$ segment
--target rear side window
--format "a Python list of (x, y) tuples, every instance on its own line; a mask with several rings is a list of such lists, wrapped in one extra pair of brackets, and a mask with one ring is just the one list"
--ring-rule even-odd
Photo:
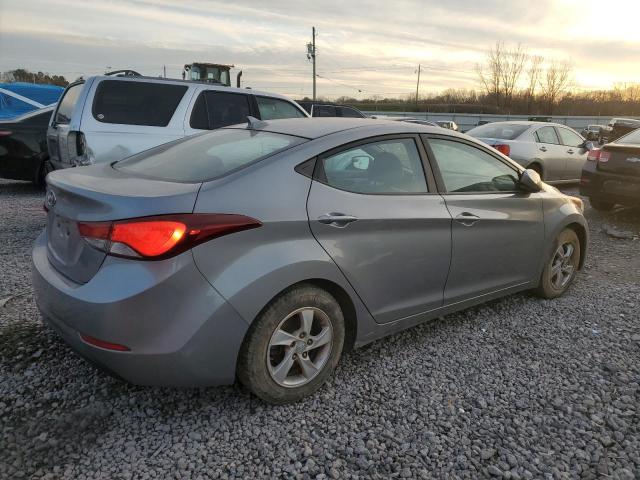
[(509, 123), (492, 123), (479, 126), (468, 131), (467, 134), (476, 138), (492, 138), (508, 140), (513, 140), (518, 137), (528, 129), (529, 125), (524, 125)]
[(190, 121), (191, 128), (208, 129), (215, 129), (231, 125), (247, 122), (247, 117), (252, 115), (248, 96), (244, 94), (222, 92), (210, 90), (201, 93), (197, 100)]
[(296, 106), (289, 102), (281, 99), (257, 96), (256, 98), (261, 119), (264, 120), (291, 118), (300, 118), (305, 116)]
[(80, 83), (69, 87), (60, 101), (56, 113), (55, 122), (59, 124), (66, 124), (70, 123), (72, 114), (79, 97), (81, 91), (84, 84)]
[(96, 92), (92, 110), (95, 119), (104, 123), (153, 126), (167, 126), (188, 87), (184, 85), (131, 81), (105, 80), (99, 84)]
[(130, 157), (115, 164), (114, 169), (168, 181), (189, 182), (201, 182), (218, 178), (306, 141), (302, 138), (274, 133), (242, 129), (221, 129), (169, 143)]

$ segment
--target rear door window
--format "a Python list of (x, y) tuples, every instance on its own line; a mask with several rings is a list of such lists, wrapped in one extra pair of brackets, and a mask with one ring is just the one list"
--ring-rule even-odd
[(264, 120), (291, 118), (299, 118), (305, 116), (300, 110), (290, 102), (280, 99), (268, 97), (257, 96), (256, 98), (261, 119)]
[(539, 143), (552, 144), (556, 145), (559, 144), (559, 141), (554, 128), (552, 127), (542, 127), (535, 132), (536, 139)]
[(71, 86), (67, 89), (59, 103), (56, 113), (55, 119), (55, 123), (60, 124), (69, 124), (76, 104), (80, 95), (84, 82)]
[(92, 110), (94, 118), (102, 123), (154, 126), (167, 126), (188, 88), (186, 85), (132, 81), (104, 80), (99, 85), (96, 91)]

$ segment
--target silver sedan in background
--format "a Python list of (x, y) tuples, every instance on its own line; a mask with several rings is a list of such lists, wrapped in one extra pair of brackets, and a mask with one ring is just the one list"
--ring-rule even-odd
[(37, 303), (44, 317), (76, 351), (123, 378), (136, 384), (189, 386), (229, 384), (237, 378), (260, 398), (273, 403), (293, 402), (315, 391), (328, 379), (344, 351), (417, 324), (504, 295), (530, 289), (546, 299), (564, 294), (585, 260), (588, 233), (580, 199), (570, 197), (541, 182), (538, 175), (470, 137), (441, 128), (371, 119), (314, 118), (266, 121), (224, 128), (163, 145), (118, 162), (53, 172), (47, 177), (47, 228), (36, 240), (33, 251), (33, 280)]
[(587, 159), (589, 151), (594, 148), (593, 144), (569, 127), (554, 123), (523, 121), (511, 121), (507, 122), (496, 122), (476, 127), (468, 131), (467, 134), (491, 146), (525, 167), (537, 171), (544, 181), (552, 183), (567, 183), (579, 181), (582, 169)]

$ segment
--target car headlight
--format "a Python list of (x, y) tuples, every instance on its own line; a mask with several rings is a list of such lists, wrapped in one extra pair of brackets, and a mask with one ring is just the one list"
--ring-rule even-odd
[(581, 212), (579, 213), (584, 213), (584, 202), (578, 197), (569, 196), (568, 198), (571, 203)]

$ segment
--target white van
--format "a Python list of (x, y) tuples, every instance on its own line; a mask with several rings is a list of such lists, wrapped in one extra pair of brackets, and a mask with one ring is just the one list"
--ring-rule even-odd
[(52, 166), (56, 169), (117, 161), (147, 149), (200, 132), (247, 121), (248, 116), (266, 120), (280, 118), (309, 117), (306, 111), (296, 103), (280, 95), (207, 83), (136, 76), (117, 77), (109, 76), (96, 76), (69, 85), (60, 99), (50, 122), (47, 133), (47, 143)]

